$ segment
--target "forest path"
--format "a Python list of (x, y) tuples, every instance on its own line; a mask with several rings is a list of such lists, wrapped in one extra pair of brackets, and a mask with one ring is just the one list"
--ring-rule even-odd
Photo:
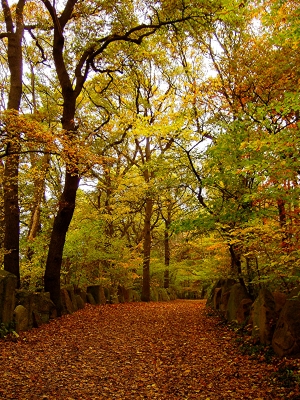
[(76, 313), (59, 318), (37, 329), (22, 333), (17, 342), (0, 341), (0, 399), (45, 400), (62, 399), (66, 400), (103, 399), (158, 399), (165, 400), (204, 399), (208, 400), (229, 399), (283, 399), (296, 398), (289, 389), (281, 388), (272, 374), (276, 367), (259, 362), (239, 353), (234, 341), (232, 332), (219, 322), (217, 318), (208, 317), (204, 301), (177, 301), (161, 303), (132, 303), (104, 306), (88, 306)]

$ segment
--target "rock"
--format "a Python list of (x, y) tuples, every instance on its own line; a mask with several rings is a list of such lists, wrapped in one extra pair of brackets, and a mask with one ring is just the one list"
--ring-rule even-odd
[(70, 300), (71, 300), (74, 312), (78, 310), (77, 303), (75, 296), (74, 289), (73, 285), (70, 285), (65, 288), (67, 289), (69, 296)]
[(56, 309), (54, 304), (50, 298), (50, 293), (46, 292), (34, 292), (33, 295), (33, 310), (37, 312), (39, 315), (42, 322), (43, 323), (48, 323), (50, 318), (51, 316), (52, 318), (56, 316)]
[(33, 327), (37, 328), (41, 326), (43, 323), (41, 316), (37, 311), (33, 311)]
[(215, 310), (219, 310), (220, 308), (221, 300), (222, 288), (220, 287), (214, 289), (213, 306), (213, 307)]
[(257, 338), (261, 344), (269, 344), (271, 343), (274, 330), (277, 318), (276, 315), (276, 306), (274, 298), (271, 292), (267, 289), (261, 289), (256, 299), (253, 304), (252, 315), (253, 326), (252, 331), (252, 337)]
[(106, 304), (106, 299), (103, 287), (101, 286), (103, 285), (92, 285), (87, 287), (87, 295), (88, 293), (92, 294), (93, 297), (96, 304)]
[(3, 324), (8, 324), (13, 321), (14, 316), (15, 302), (15, 292), (17, 285), (17, 277), (4, 270), (0, 270), (0, 322), (5, 323)]
[(83, 309), (85, 307), (85, 303), (80, 295), (76, 294), (75, 297), (77, 303), (77, 307), (78, 311), (79, 309)]
[[(229, 298), (230, 288), (237, 282), (233, 279), (230, 278), (226, 279), (219, 279), (214, 285), (209, 296), (208, 297), (206, 305), (213, 308), (224, 311), (226, 310), (227, 304)], [(220, 291), (216, 289), (221, 289), (221, 291)], [(220, 305), (223, 304), (222, 306)]]
[(75, 293), (76, 295), (80, 295), (80, 296), (84, 302), (85, 303), (87, 302), (86, 295), (86, 290), (85, 290), (82, 288), (76, 288)]
[(231, 279), (223, 279), (225, 280), (221, 280), (221, 289), (220, 298), (219, 309), (225, 316), (226, 314), (227, 309), (229, 298), (230, 298), (231, 288), (237, 283), (235, 280)]
[(275, 311), (278, 317), (279, 317), (281, 311), (287, 299), (287, 298), (286, 294), (279, 292), (272, 292), (275, 303)]
[(253, 303), (251, 299), (249, 298), (247, 298), (242, 300), (237, 310), (237, 314), (236, 315), (238, 324), (243, 324), (249, 320), (251, 311), (251, 307)]
[(288, 299), (283, 307), (278, 320), (276, 326), (272, 341), (272, 346), (274, 350), (279, 356), (283, 357), (288, 356), (299, 355), (300, 351), (300, 301), (298, 297), (294, 299)]
[(225, 314), (226, 319), (229, 321), (233, 321), (237, 322), (237, 315), (241, 302), (245, 299), (249, 299), (250, 297), (245, 287), (239, 283), (235, 283), (231, 288), (227, 306)]
[(86, 295), (88, 303), (92, 305), (96, 305), (96, 302), (92, 294), (91, 293), (87, 293)]
[(28, 329), (31, 329), (33, 326), (33, 318), (32, 314), (34, 307), (34, 305), (33, 292), (21, 289), (17, 289), (19, 290), (16, 290), (16, 304), (18, 305), (22, 305), (27, 311), (28, 325)]
[(49, 292), (33, 292), (25, 290), (16, 290), (16, 305), (22, 305), (27, 310), (28, 316), (28, 330), (35, 326), (39, 326), (41, 320), (41, 323), (48, 323), (50, 318), (56, 317), (56, 309), (54, 303), (51, 301)]
[(29, 329), (28, 320), (28, 311), (24, 306), (20, 305), (19, 305), (15, 308), (14, 313), (15, 330), (18, 334), (21, 331), (25, 331)]
[(75, 311), (67, 289), (66, 288), (62, 288), (61, 291), (61, 296), (62, 310), (62, 314), (71, 314)]

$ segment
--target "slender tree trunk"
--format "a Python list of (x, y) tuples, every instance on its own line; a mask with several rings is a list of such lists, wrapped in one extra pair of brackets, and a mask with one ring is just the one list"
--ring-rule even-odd
[(34, 167), (41, 161), (40, 174), (34, 180), (34, 193), (31, 212), (31, 217), (28, 232), (27, 239), (28, 241), (27, 256), (30, 261), (34, 253), (32, 243), (36, 237), (40, 229), (41, 223), (40, 219), (41, 213), (41, 206), (45, 193), (45, 185), (46, 175), (50, 165), (50, 157), (48, 153), (44, 155), (40, 161), (35, 154), (31, 154), (31, 162)]
[(143, 280), (142, 293), (141, 300), (146, 302), (150, 301), (150, 268), (151, 242), (151, 221), (153, 206), (153, 200), (151, 197), (147, 197), (146, 202), (146, 206), (144, 224), (144, 233), (143, 256)]
[(287, 229), (286, 207), (286, 205), (285, 200), (279, 199), (278, 198), (277, 203), (279, 218), (279, 222), (282, 232), (282, 237), (281, 241), (283, 249), (288, 252), (289, 250), (289, 235)]
[(164, 248), (165, 258), (164, 262), (165, 266), (164, 277), (164, 288), (167, 289), (169, 288), (170, 278), (170, 273), (169, 269), (170, 261), (170, 248), (169, 231), (170, 223), (169, 219), (167, 220), (165, 220), (165, 224), (164, 241)]
[(231, 257), (231, 266), (233, 273), (237, 275), (238, 277), (239, 282), (245, 289), (248, 293), (249, 294), (250, 294), (248, 288), (247, 288), (244, 280), (241, 274), (242, 274), (242, 269), (241, 256), (239, 250), (237, 250), (231, 243), (229, 246), (229, 250)]
[(229, 250), (231, 258), (231, 268), (234, 273), (240, 275), (242, 271), (241, 268), (241, 260), (239, 252), (236, 250), (232, 244), (229, 245)]

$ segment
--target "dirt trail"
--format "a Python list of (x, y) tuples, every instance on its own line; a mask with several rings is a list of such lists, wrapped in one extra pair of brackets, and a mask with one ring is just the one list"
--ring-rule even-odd
[(21, 334), (17, 342), (0, 341), (0, 399), (50, 399), (78, 400), (89, 399), (150, 399), (172, 400), (197, 399), (215, 400), (222, 399), (284, 399), (295, 398), (289, 389), (280, 387), (273, 375), (276, 366), (264, 364), (240, 354), (229, 330), (219, 324), (217, 319), (206, 316), (205, 303), (201, 301), (175, 301), (163, 303), (133, 303), (105, 306), (90, 306), (72, 315), (65, 316), (39, 328)]

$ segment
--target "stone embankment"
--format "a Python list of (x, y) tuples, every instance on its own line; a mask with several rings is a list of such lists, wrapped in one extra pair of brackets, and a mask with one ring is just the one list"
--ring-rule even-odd
[(230, 322), (234, 322), (240, 325), (248, 325), (254, 341), (263, 345), (272, 345), (276, 354), (282, 357), (287, 356), (300, 356), (300, 290), (295, 290), (288, 295), (278, 292), (272, 292), (265, 288), (261, 289), (254, 301), (250, 297), (245, 287), (239, 283), (231, 279), (224, 279), (218, 281), (213, 288), (207, 304), (214, 309), (219, 311), (226, 320)]

